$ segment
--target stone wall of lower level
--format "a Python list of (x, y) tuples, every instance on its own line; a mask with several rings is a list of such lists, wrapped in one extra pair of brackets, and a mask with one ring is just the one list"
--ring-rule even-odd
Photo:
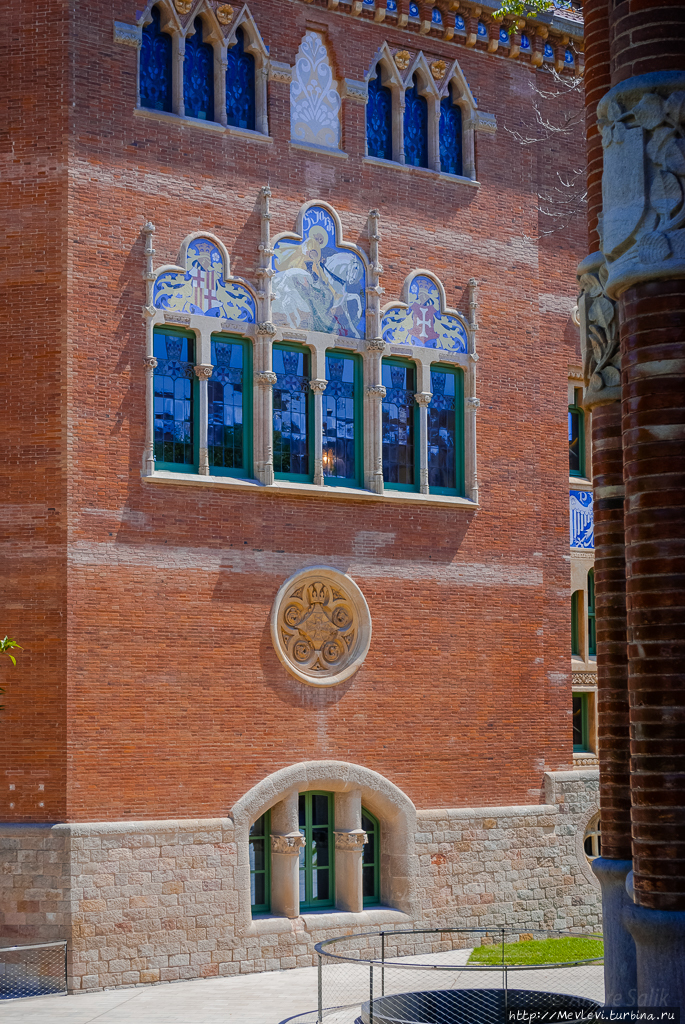
[[(539, 928), (597, 928), (600, 924), (600, 894), (582, 850), (582, 834), (597, 806), (598, 774), (596, 770), (548, 773), (545, 780), (545, 805), (416, 812), (416, 834), (407, 837), (416, 869), (410, 913), (379, 907), (357, 914), (334, 911), (305, 914), (293, 920), (263, 915), (245, 924), (238, 911), (237, 871), (238, 855), (233, 819), (74, 824), (43, 826), (0, 825), (0, 929), (3, 944), (60, 938), (69, 939), (69, 986), (76, 991), (309, 966), (315, 961), (314, 944), (323, 939), (383, 925), (384, 929), (440, 926), (485, 927), (503, 924), (525, 932)], [(409, 953), (427, 949), (427, 939), (398, 942), (396, 952)]]

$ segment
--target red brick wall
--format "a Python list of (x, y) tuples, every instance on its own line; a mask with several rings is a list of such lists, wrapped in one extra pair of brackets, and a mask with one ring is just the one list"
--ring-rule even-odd
[[(573, 297), (575, 265), (585, 253), (584, 216), (538, 245), (537, 190), (579, 159), (584, 131), (523, 148), (504, 129), (532, 124), (531, 70), (506, 59), (284, 0), (250, 5), (273, 59), (292, 63), (308, 18), (327, 24), (338, 78), (362, 79), (382, 41), (450, 59), (457, 56), (482, 110), (498, 115), (498, 135), (477, 134), (478, 189), (363, 164), (365, 107), (343, 101), (343, 161), (289, 148), (288, 86), (269, 83), (270, 146), (134, 116), (136, 51), (112, 43), (112, 19), (133, 22), (134, 4), (100, 0), (73, 22), (70, 45), (74, 58), (62, 102), (71, 97), (67, 234), (48, 262), (60, 302), (67, 305), (66, 339), (47, 329), (52, 307), (35, 320), (32, 345), (54, 339), (55, 357), (69, 371), (54, 422), (62, 415), (62, 446), (54, 461), (70, 470), (56, 513), (69, 523), (69, 572), (58, 605), (68, 635), (68, 665), (59, 673), (38, 656), (53, 633), (38, 620), (26, 628), (20, 611), (11, 628), (28, 646), (12, 685), (7, 767), (26, 771), (34, 763), (50, 771), (43, 813), (28, 802), (5, 816), (25, 820), (199, 817), (223, 814), (250, 786), (277, 768), (316, 757), (359, 762), (391, 778), (421, 807), (503, 805), (537, 800), (543, 771), (571, 763), (566, 422), (566, 374), (569, 360), (577, 361), (576, 332), (555, 296)], [(291, 230), (301, 202), (325, 199), (340, 211), (347, 238), (367, 248), (367, 210), (380, 208), (385, 301), (398, 296), (403, 278), (414, 266), (428, 267), (443, 278), (449, 302), (466, 312), (469, 276), (480, 281), (478, 453), (482, 507), (477, 512), (273, 495), (145, 484), (139, 479), (144, 435), (143, 223), (155, 221), (155, 265), (176, 261), (181, 240), (189, 231), (208, 230), (226, 241), (235, 272), (254, 280), (259, 238), (257, 190), (268, 181), (272, 190), (272, 231)], [(301, 686), (284, 671), (271, 646), (268, 612), (279, 585), (295, 568), (325, 561), (351, 572), (371, 606), (374, 634), (367, 662), (353, 680), (328, 691)], [(52, 709), (43, 702), (63, 684), (67, 689), (67, 785), (51, 767), (58, 752)], [(17, 430), (33, 430), (50, 367), (23, 382), (28, 395), (18, 406)], [(545, 108), (552, 119), (582, 98), (571, 95)], [(17, 539), (18, 586), (27, 562)], [(42, 540), (28, 543), (39, 564)], [(26, 466), (24, 487), (36, 486)]]

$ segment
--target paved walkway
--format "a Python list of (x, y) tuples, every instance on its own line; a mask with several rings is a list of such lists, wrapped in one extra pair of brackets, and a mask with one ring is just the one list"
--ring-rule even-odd
[[(305, 1024), (316, 1019), (315, 1009), (317, 1004), (317, 968), (301, 968), (292, 970), (176, 983), (65, 996), (49, 996), (0, 1001), (0, 1018), (4, 1024), (287, 1024)], [(572, 993), (603, 1002), (603, 967), (591, 965), (586, 967), (518, 972), (509, 981), (510, 987)], [(499, 972), (459, 971), (455, 972), (387, 971), (386, 992), (390, 989), (389, 975), (393, 975), (395, 991), (425, 988), (470, 987), (495, 987), (502, 983)], [(368, 997), (368, 965), (344, 964), (324, 968), (324, 1006), (338, 1006)], [(452, 953), (401, 959), (405, 966), (413, 962), (460, 965), (465, 962), (471, 950), (459, 950)], [(359, 1013), (359, 1003), (355, 1009), (340, 1011), (326, 1018), (326, 1024), (353, 1024)]]

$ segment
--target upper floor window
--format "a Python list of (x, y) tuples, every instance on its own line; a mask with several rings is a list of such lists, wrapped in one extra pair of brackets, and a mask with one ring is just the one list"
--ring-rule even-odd
[(439, 139), (440, 143), (440, 168), (442, 172), (457, 175), (463, 175), (462, 150), (462, 114), (461, 107), (454, 100), (454, 84), (450, 83), (448, 95), (441, 100), (440, 109)]
[(416, 382), (416, 370), (412, 365), (398, 360), (382, 359), (382, 383), (386, 391), (382, 406), (382, 446), (383, 476), (385, 486), (394, 489), (415, 490), (417, 477), (416, 464), (417, 447), (415, 443), (417, 412), (418, 408), (415, 402)]
[(582, 398), (582, 389), (574, 388), (574, 403), (568, 407), (569, 472), (570, 476), (585, 477), (585, 469), (584, 412), (581, 406)]
[(329, 793), (309, 792), (299, 794), (299, 830), (305, 837), (305, 844), (300, 851), (300, 909), (316, 909), (334, 904), (333, 853), (334, 849), (333, 836), (334, 821), (333, 808), (333, 795)]
[(361, 362), (358, 356), (329, 351), (326, 355), (326, 375), (328, 383), (322, 397), (322, 454), (323, 474), (329, 483), (356, 486), (360, 484), (361, 454), (358, 450), (361, 439), (362, 426), (361, 421)]
[(186, 37), (183, 82), (185, 115), (209, 121), (214, 121), (214, 50), (212, 45), (204, 41), (204, 28), (202, 19), (195, 18), (193, 34)]
[(266, 811), (250, 828), (249, 837), (249, 853), (251, 896), (251, 908), (253, 913), (268, 912), (270, 908), (270, 869), (271, 865), (270, 848), (270, 812)]
[(236, 35), (236, 43), (227, 53), (226, 88), (226, 109), (227, 125), (255, 131), (255, 60), (253, 55), (245, 50), (245, 34), (242, 28), (238, 28)]
[(212, 339), (212, 363), (214, 368), (208, 384), (208, 414), (207, 443), (210, 472), (215, 475), (249, 476), (251, 468), (251, 387), (245, 387), (245, 380), (250, 381), (250, 348), (247, 342)]
[(273, 454), (275, 475), (293, 480), (310, 481), (310, 417), (311, 393), (309, 389), (310, 371), (310, 354), (305, 350), (291, 346), (273, 345), (273, 371), (277, 375), (273, 391)]
[(143, 27), (140, 54), (140, 105), (147, 108), (169, 112), (172, 110), (172, 43), (170, 35), (162, 31), (160, 9), (154, 6), (151, 12), (151, 21)]
[(382, 68), (380, 64), (376, 66), (376, 76), (369, 81), (366, 115), (367, 149), (369, 156), (390, 160), (392, 159), (392, 93), (390, 89), (382, 84)]
[(587, 595), (588, 610), (587, 614), (588, 622), (588, 654), (595, 657), (597, 653), (596, 632), (595, 599), (594, 568), (591, 568), (588, 573), (587, 580)]
[(404, 133), (404, 151), (405, 163), (414, 166), (428, 167), (428, 107), (426, 98), (420, 93), (418, 76), (414, 75), (412, 81), (412, 87), (405, 92)]
[(431, 491), (437, 493), (463, 493), (463, 450), (462, 435), (463, 377), (461, 371), (450, 368), (436, 368), (431, 370), (431, 385), (432, 397), (428, 409), (427, 425), (428, 435), (428, 481)]
[(195, 352), (194, 339), (173, 331), (155, 330), (154, 335), (154, 356), (157, 361), (154, 371), (154, 442), (157, 467), (161, 469), (186, 469), (197, 465), (197, 444), (194, 415), (196, 382), (194, 374)]
[(366, 832), (367, 840), (363, 847), (362, 864), (362, 879), (363, 905), (374, 905), (380, 903), (380, 826), (378, 820), (368, 811), (362, 807), (362, 828)]

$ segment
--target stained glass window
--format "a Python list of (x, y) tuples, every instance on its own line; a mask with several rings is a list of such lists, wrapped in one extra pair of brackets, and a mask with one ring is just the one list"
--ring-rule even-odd
[(386, 394), (382, 404), (382, 446), (383, 474), (385, 485), (390, 487), (412, 489), (415, 485), (415, 431), (416, 409), (414, 397), (415, 393), (415, 368), (383, 359), (382, 368), (382, 382), (386, 389)]
[(431, 373), (431, 390), (433, 396), (427, 411), (428, 447), (428, 478), (429, 486), (432, 491), (453, 493), (461, 491), (461, 377), (458, 371), (433, 369)]
[(143, 28), (140, 55), (140, 107), (172, 112), (172, 44), (171, 37), (161, 30), (161, 15), (158, 7), (154, 7), (151, 12), (152, 21)]
[(214, 51), (212, 45), (203, 41), (203, 24), (201, 18), (196, 18), (194, 24), (194, 33), (186, 37), (184, 65), (184, 102), (186, 115), (209, 121), (214, 121)]
[(208, 384), (208, 459), (211, 470), (231, 470), (243, 473), (247, 470), (249, 458), (246, 417), (250, 404), (244, 389), (244, 368), (245, 350), (241, 342), (225, 342), (212, 340), (212, 362), (214, 369)]
[(570, 476), (583, 477), (585, 473), (584, 458), (584, 414), (580, 404), (582, 400), (582, 389), (574, 389), (574, 403), (568, 409), (569, 472)]
[(369, 156), (392, 160), (392, 94), (389, 88), (382, 85), (381, 66), (376, 67), (376, 76), (369, 81), (366, 114), (367, 146)]
[(266, 811), (250, 828), (249, 837), (249, 851), (251, 894), (251, 908), (253, 913), (266, 912), (270, 911), (270, 812)]
[(273, 370), (277, 378), (273, 391), (273, 453), (275, 473), (302, 479), (309, 479), (309, 353), (274, 345), (273, 353)]
[(340, 481), (357, 481), (356, 462), (356, 429), (355, 388), (357, 373), (357, 358), (336, 353), (326, 354), (326, 375), (328, 384), (322, 398), (323, 424), (322, 453), (324, 477), (335, 478)]
[(363, 905), (371, 905), (379, 903), (380, 899), (380, 832), (379, 821), (362, 807), (362, 827), (367, 835), (367, 841), (364, 845), (362, 859), (362, 871)]
[(441, 100), (439, 129), (441, 172), (462, 176), (462, 110), (453, 100), (453, 85), (450, 84), (448, 95)]
[(427, 101), (420, 93), (416, 74), (413, 78), (412, 88), (405, 91), (404, 136), (404, 147), (405, 163), (414, 166), (428, 167), (427, 127), (428, 123)]
[(155, 458), (158, 464), (193, 466), (195, 462), (194, 445), (194, 341), (187, 337), (155, 331), (154, 338), (154, 355), (157, 360), (157, 365), (154, 371), (154, 422)]
[(334, 892), (333, 867), (333, 803), (332, 794), (309, 792), (299, 795), (299, 830), (306, 838), (305, 846), (300, 850), (299, 876), (300, 880), (300, 909), (333, 905)]
[(245, 51), (245, 38), (243, 29), (239, 28), (236, 33), (236, 44), (227, 51), (226, 90), (226, 104), (227, 124), (250, 130), (255, 130), (255, 63), (253, 55)]

